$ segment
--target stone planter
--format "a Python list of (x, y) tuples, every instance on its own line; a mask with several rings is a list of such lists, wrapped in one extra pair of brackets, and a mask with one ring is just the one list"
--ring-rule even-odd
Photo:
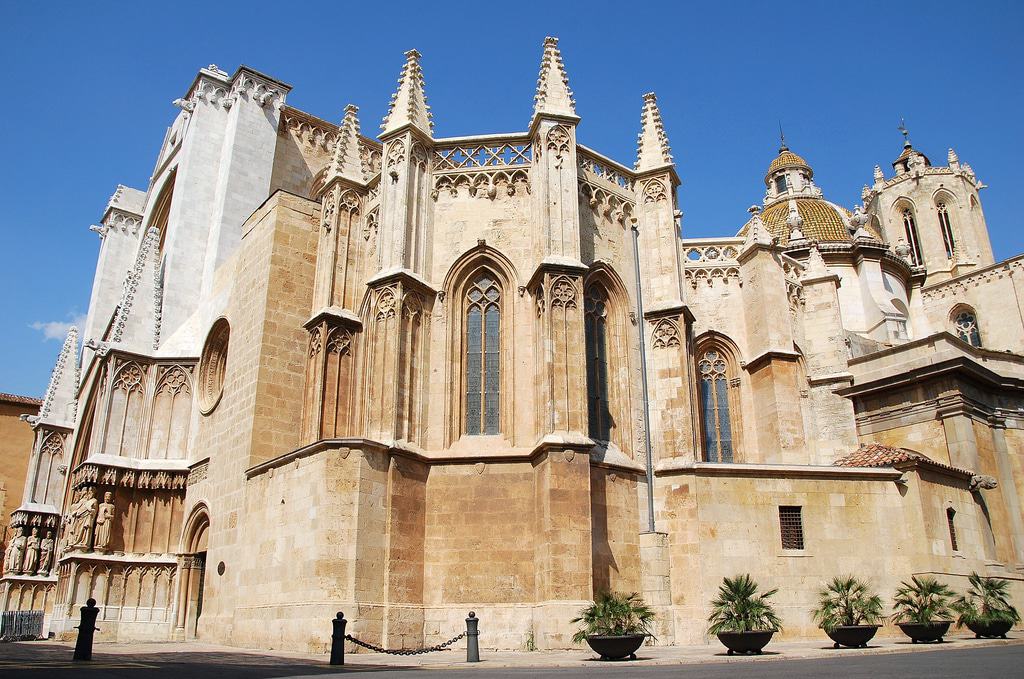
[(840, 626), (830, 630), (825, 630), (826, 634), (834, 641), (834, 648), (839, 648), (843, 646), (855, 648), (864, 648), (877, 632), (879, 625), (853, 625), (851, 626)]
[(967, 627), (976, 634), (976, 638), (1006, 638), (1006, 635), (1012, 627), (1012, 622), (1006, 621), (995, 621), (987, 623), (967, 623)]
[(947, 633), (951, 623), (950, 621), (942, 621), (924, 624), (914, 623), (898, 623), (898, 625), (904, 633), (911, 638), (912, 643), (925, 642), (935, 642), (942, 643), (944, 635)]
[(764, 647), (769, 643), (772, 638), (774, 630), (764, 631), (722, 632), (717, 634), (718, 639), (726, 646), (728, 655), (732, 655), (736, 653), (751, 654), (761, 654)]
[(647, 635), (639, 634), (635, 635), (612, 636), (592, 635), (587, 637), (587, 644), (604, 660), (614, 660), (626, 658), (636, 659), (635, 653), (642, 645)]

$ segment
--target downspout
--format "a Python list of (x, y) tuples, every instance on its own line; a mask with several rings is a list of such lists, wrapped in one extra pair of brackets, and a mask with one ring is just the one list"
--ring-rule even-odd
[(655, 533), (654, 498), (654, 482), (652, 448), (650, 430), (650, 419), (648, 389), (648, 378), (646, 361), (645, 332), (640, 265), (638, 240), (639, 232), (636, 217), (632, 221), (634, 261), (635, 265), (636, 300), (639, 334), (639, 349), (640, 353), (642, 388), (641, 392), (646, 456), (647, 495), (648, 515), (648, 532)]

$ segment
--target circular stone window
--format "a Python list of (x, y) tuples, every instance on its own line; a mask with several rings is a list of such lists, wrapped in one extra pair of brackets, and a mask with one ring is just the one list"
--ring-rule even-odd
[(200, 361), (198, 390), (200, 410), (202, 414), (207, 415), (216, 407), (222, 395), (230, 331), (229, 325), (226, 319), (220, 318), (213, 324), (205, 342)]

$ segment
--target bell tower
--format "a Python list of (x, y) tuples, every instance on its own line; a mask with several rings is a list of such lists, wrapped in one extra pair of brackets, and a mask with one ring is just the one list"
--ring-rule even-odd
[(904, 137), (903, 151), (892, 163), (894, 175), (888, 179), (876, 165), (872, 185), (865, 188), (862, 194), (874, 227), (890, 245), (905, 253), (913, 266), (924, 268), (929, 285), (995, 263), (979, 195), (985, 185), (980, 182), (969, 165), (961, 162), (953, 149), (948, 150), (946, 166), (934, 166), (926, 155), (913, 147), (906, 127), (901, 123), (899, 128)]

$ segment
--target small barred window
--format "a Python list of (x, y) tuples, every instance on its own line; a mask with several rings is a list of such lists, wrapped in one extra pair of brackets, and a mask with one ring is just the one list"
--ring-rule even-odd
[(798, 506), (779, 506), (779, 513), (780, 527), (782, 546), (783, 550), (800, 550), (804, 549), (804, 540), (802, 520), (802, 507)]

